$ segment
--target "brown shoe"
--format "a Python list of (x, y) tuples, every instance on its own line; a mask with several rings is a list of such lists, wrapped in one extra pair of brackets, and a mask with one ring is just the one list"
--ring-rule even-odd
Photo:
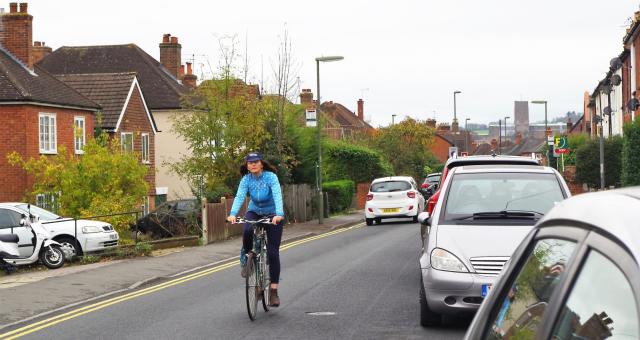
[(269, 288), (269, 306), (274, 307), (278, 307), (280, 304), (280, 298), (279, 300), (277, 289)]

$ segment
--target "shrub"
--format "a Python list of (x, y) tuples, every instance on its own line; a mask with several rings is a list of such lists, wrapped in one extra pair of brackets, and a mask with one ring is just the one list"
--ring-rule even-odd
[(355, 192), (355, 185), (353, 181), (349, 180), (337, 180), (339, 181), (327, 182), (323, 183), (323, 191), (327, 192), (329, 201), (329, 208), (331, 213), (341, 212), (347, 210), (351, 205)]
[[(600, 187), (600, 172), (599, 139), (593, 139), (584, 143), (577, 149), (575, 154), (576, 174), (576, 180), (586, 184), (591, 187)], [(620, 184), (622, 145), (622, 138), (618, 136), (614, 136), (605, 140), (604, 146), (605, 186), (619, 186)]]
[(622, 186), (627, 186), (640, 185), (640, 120), (636, 119), (632, 123), (624, 125), (624, 141), (622, 149), (622, 163), (621, 178)]
[(393, 172), (390, 164), (384, 160), (380, 153), (363, 146), (354, 145), (344, 142), (338, 142), (332, 141), (325, 144), (327, 158), (325, 172), (326, 170), (328, 180), (333, 180), (348, 179), (356, 183), (369, 182), (378, 177), (390, 176)]
[(145, 256), (149, 256), (151, 253), (153, 249), (153, 245), (149, 243), (143, 242), (139, 243), (137, 243), (135, 247), (136, 251), (137, 254), (140, 255)]

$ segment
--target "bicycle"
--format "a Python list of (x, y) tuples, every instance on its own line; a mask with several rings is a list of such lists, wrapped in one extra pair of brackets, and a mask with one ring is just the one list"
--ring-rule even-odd
[(257, 220), (247, 220), (241, 217), (237, 217), (236, 223), (248, 223), (252, 225), (253, 231), (253, 256), (247, 257), (246, 270), (246, 297), (247, 309), (249, 317), (253, 322), (256, 318), (258, 299), (262, 297), (262, 305), (265, 312), (269, 312), (269, 292), (270, 284), (269, 267), (267, 249), (267, 239), (266, 226), (271, 224), (271, 218), (267, 217)]

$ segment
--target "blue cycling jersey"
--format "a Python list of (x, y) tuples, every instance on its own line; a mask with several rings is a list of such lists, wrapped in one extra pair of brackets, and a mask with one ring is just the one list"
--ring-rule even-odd
[(260, 215), (270, 215), (274, 214), (278, 216), (284, 216), (283, 201), (279, 181), (275, 173), (268, 171), (263, 171), (260, 176), (255, 176), (250, 173), (246, 175), (241, 179), (230, 213), (231, 216), (236, 216), (248, 194), (250, 199), (247, 210), (252, 211)]

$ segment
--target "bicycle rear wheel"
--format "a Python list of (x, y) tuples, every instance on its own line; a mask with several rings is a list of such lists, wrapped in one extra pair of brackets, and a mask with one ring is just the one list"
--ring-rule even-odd
[(246, 301), (249, 318), (253, 321), (256, 319), (257, 307), (258, 300), (259, 280), (256, 261), (255, 256), (250, 256), (247, 260), (246, 266), (248, 266), (247, 270), (246, 283)]
[(264, 311), (267, 312), (269, 311), (270, 286), (269, 264), (268, 260), (267, 251), (263, 250), (260, 258), (261, 274), (261, 282), (263, 291), (262, 298), (262, 303)]

